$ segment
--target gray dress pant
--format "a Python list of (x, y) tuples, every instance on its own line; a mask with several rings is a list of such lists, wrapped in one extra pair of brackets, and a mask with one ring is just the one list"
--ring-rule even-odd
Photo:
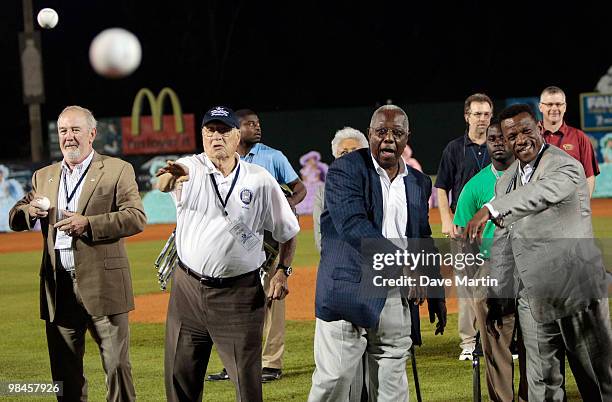
[(518, 312), (527, 355), (526, 363), (529, 401), (563, 401), (565, 396), (563, 386), (565, 357), (566, 355), (581, 395), (584, 401), (595, 402), (612, 402), (612, 332), (610, 324), (608, 298), (593, 302), (587, 309), (548, 323), (539, 323), (533, 318), (528, 299), (522, 296), (518, 303)]
[(381, 313), (378, 328), (372, 329), (358, 327), (347, 321), (342, 320), (329, 322), (317, 318), (314, 342), (314, 350), (316, 367), (312, 379), (312, 385), (308, 400), (309, 402), (330, 401), (330, 402), (349, 401), (349, 393), (364, 352), (367, 357), (367, 374), (369, 401), (408, 402), (408, 382), (406, 372), (406, 363), (412, 343), (410, 336), (411, 325), (409, 304), (404, 298), (389, 296)]

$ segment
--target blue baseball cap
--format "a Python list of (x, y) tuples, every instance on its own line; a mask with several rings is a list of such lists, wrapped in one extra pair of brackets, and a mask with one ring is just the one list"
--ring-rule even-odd
[(206, 112), (203, 118), (202, 127), (203, 127), (208, 123), (212, 121), (219, 121), (231, 127), (237, 128), (241, 127), (239, 121), (232, 109), (224, 106), (215, 106)]

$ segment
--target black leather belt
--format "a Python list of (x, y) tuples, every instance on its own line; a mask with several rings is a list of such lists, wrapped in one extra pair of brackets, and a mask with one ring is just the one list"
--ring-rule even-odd
[(57, 272), (65, 274), (69, 276), (73, 280), (77, 279), (76, 278), (76, 271), (74, 270), (67, 270), (62, 267), (62, 268), (56, 270)]
[(259, 273), (258, 269), (247, 273), (231, 277), (217, 278), (199, 274), (193, 270), (188, 267), (179, 259), (178, 262), (178, 266), (190, 276), (196, 279), (201, 283), (207, 286), (218, 288), (222, 288), (229, 287), (238, 280), (242, 278), (246, 277), (250, 275), (254, 275)]

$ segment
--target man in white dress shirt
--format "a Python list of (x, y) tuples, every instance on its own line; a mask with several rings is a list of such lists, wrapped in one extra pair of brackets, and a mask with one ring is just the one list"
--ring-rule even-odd
[[(294, 254), (299, 227), (298, 222), (275, 179), (263, 168), (240, 160), (236, 150), (240, 139), (239, 122), (231, 109), (219, 105), (205, 113), (202, 125), (204, 153), (182, 158), (160, 169), (160, 190), (171, 193), (177, 208), (176, 242), (180, 268), (175, 272), (167, 316), (165, 359), (165, 380), (167, 401), (201, 401), (203, 393), (203, 381), (213, 342), (236, 388), (237, 400), (261, 401), (261, 346), (265, 303), (284, 298), (288, 293), (287, 277), (291, 274), (290, 265)], [(275, 239), (281, 243), (278, 269), (271, 280), (270, 291), (265, 295), (259, 278), (259, 268), (265, 259), (262, 243), (264, 229), (270, 231)]]

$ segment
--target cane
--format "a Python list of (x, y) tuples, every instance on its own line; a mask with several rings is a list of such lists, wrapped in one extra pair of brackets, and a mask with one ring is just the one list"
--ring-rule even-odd
[(415, 383), (415, 387), (417, 399), (418, 402), (422, 402), (420, 387), (419, 382), (417, 369), (415, 352), (414, 345), (412, 345), (410, 350), (411, 358), (412, 369)]
[(480, 366), (479, 357), (481, 353), (477, 352), (480, 341), (480, 334), (479, 331), (476, 335), (476, 342), (475, 353), (472, 354), (473, 381), (473, 398), (474, 402), (481, 402), (481, 395), (480, 372)]

